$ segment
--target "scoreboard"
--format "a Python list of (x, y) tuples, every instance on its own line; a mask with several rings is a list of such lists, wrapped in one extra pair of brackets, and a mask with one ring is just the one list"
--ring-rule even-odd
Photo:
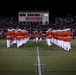
[(47, 24), (45, 23), (49, 24), (49, 12), (47, 11), (27, 11), (29, 12), (25, 11), (19, 11), (18, 16), (18, 20), (19, 24), (26, 25), (28, 23), (29, 25), (32, 21), (33, 24), (33, 22), (44, 25)]
[(29, 20), (33, 21), (38, 20), (42, 20), (42, 17), (25, 17), (25, 20)]

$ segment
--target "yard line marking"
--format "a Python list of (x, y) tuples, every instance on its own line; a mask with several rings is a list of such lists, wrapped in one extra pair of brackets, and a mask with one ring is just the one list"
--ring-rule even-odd
[(6, 52), (6, 50), (3, 51)]
[(14, 51), (17, 52), (17, 50)]
[(41, 64), (39, 51), (38, 47), (38, 43), (36, 43), (36, 47), (37, 55), (37, 65), (38, 63), (37, 68), (37, 75), (43, 75), (42, 72)]
[[(42, 65), (47, 65), (45, 64), (39, 64)], [(32, 64), (35, 65), (39, 65), (37, 64)]]
[(50, 50), (47, 51), (50, 52)]
[(25, 51), (28, 52), (28, 50)]

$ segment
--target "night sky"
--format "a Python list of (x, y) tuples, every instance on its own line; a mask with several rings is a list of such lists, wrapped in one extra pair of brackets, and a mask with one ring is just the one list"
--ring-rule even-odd
[(15, 0), (16, 1), (12, 0), (9, 1), (5, 0), (4, 2), (0, 2), (1, 6), (0, 4), (0, 17), (7, 17), (14, 16), (18, 16), (18, 11), (23, 10), (23, 11), (32, 10), (36, 10), (34, 11), (38, 10), (36, 11), (41, 10), (45, 10), (43, 11), (48, 10), (50, 13), (50, 17), (56, 17), (54, 16), (60, 17), (67, 16), (67, 14), (71, 14), (71, 16), (75, 16), (76, 14), (76, 4), (73, 3), (75, 2), (69, 2), (71, 1), (67, 2), (65, 0), (65, 2), (61, 0), (62, 1), (54, 0), (56, 1), (52, 0), (54, 1), (50, 0), (19, 0), (18, 2)]

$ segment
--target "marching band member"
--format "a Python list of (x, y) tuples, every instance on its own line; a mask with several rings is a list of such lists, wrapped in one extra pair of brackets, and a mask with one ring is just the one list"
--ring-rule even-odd
[(21, 29), (18, 29), (16, 33), (17, 44), (17, 48), (19, 48), (22, 44), (21, 45), (22, 34)]
[(15, 31), (17, 30), (13, 29), (12, 29), (11, 33), (12, 37), (12, 47), (14, 43), (15, 45), (16, 43), (16, 36)]
[(33, 33), (34, 39), (35, 37), (35, 42), (38, 42), (39, 38), (39, 32), (37, 30)]
[(52, 36), (53, 38), (52, 34), (52, 30), (50, 28), (47, 32), (46, 30), (45, 37), (46, 35), (46, 41), (49, 47), (50, 46), (52, 45)]
[(11, 35), (11, 30), (9, 29), (8, 28), (6, 34), (7, 44), (7, 48), (11, 47), (11, 40), (12, 36)]
[(39, 41), (42, 41), (42, 31), (40, 31), (39, 34)]
[(71, 31), (70, 32), (70, 28), (68, 28), (67, 30), (66, 28), (66, 32), (65, 41), (65, 50), (70, 51), (71, 49), (71, 45), (72, 35), (73, 35)]

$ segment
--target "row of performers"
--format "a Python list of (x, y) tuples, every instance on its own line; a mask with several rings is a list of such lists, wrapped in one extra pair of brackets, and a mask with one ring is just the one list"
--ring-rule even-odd
[[(69, 28), (61, 30), (56, 30), (48, 29), (45, 34), (45, 38), (48, 46), (52, 46), (50, 45), (55, 44), (59, 46), (65, 50), (70, 51), (71, 49), (71, 45), (72, 35), (73, 35)], [(29, 32), (29, 31), (18, 29), (17, 30), (13, 29), (7, 29), (6, 35), (7, 41), (7, 48), (11, 47), (12, 46), (14, 45), (12, 44), (17, 44), (17, 46), (18, 48), (27, 43), (28, 42), (30, 37), (33, 36), (34, 40), (34, 41), (38, 42), (39, 39), (41, 42), (42, 38), (42, 34), (44, 34), (40, 31), (41, 32), (35, 31), (33, 32), (31, 36)]]
[(53, 44), (55, 44), (60, 47), (67, 51), (70, 51), (71, 49), (71, 42), (73, 34), (70, 29), (71, 28), (66, 28), (68, 29), (58, 30), (54, 30), (48, 29), (45, 34), (47, 45), (50, 46)]
[(24, 30), (20, 29), (15, 30), (17, 29), (7, 29), (6, 35), (7, 43), (7, 48), (8, 48), (14, 45), (15, 44), (17, 44), (17, 48), (21, 48), (20, 47), (25, 44), (29, 41), (29, 38), (33, 36), (33, 40), (37, 42), (38, 40), (42, 41), (42, 32), (40, 31), (41, 32), (35, 31), (31, 34), (30, 35), (29, 31)]

